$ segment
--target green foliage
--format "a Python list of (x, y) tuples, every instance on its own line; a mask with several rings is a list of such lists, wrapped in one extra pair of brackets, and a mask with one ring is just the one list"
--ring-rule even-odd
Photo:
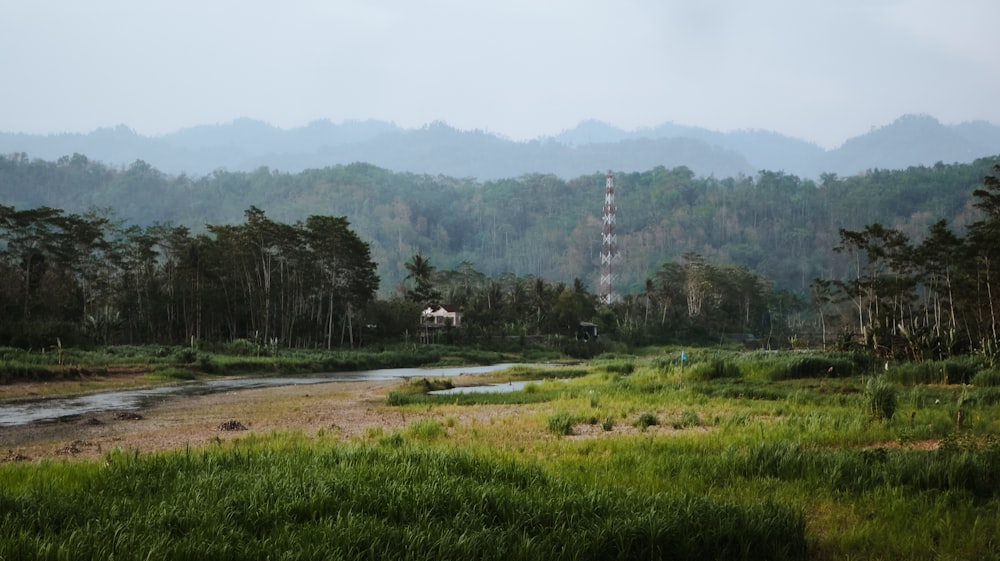
[(690, 409), (685, 409), (681, 414), (680, 418), (671, 424), (674, 429), (682, 429), (696, 427), (702, 423), (697, 411)]
[(683, 371), (685, 378), (695, 381), (699, 381), (712, 380), (724, 378), (738, 378), (742, 376), (739, 366), (733, 360), (712, 358), (704, 361), (695, 361)]
[(989, 388), (1000, 387), (1000, 370), (993, 368), (985, 370), (981, 370), (975, 374), (971, 382), (973, 385), (981, 388)]
[(172, 367), (168, 367), (164, 368), (157, 368), (152, 374), (153, 377), (170, 380), (194, 380), (198, 376), (192, 371), (184, 368)]
[[(630, 195), (620, 201), (635, 239), (671, 241), (635, 244), (619, 270), (621, 301), (600, 308), (585, 286), (598, 272), (583, 242), (594, 212), (581, 190), (601, 191), (601, 174), (565, 180), (541, 173), (480, 184), (472, 180), (394, 173), (363, 163), (295, 173), (217, 172), (205, 178), (167, 177), (140, 161), (126, 169), (111, 169), (80, 156), (53, 163), (0, 155), (0, 188), (19, 201), (35, 200), (39, 208), (0, 207), (0, 285), (8, 287), (0, 299), (0, 342), (33, 348), (125, 341), (189, 343), (194, 332), (206, 343), (249, 342), (246, 356), (274, 356), (289, 347), (314, 348), (366, 345), (417, 338), (419, 306), (402, 298), (408, 287), (412, 300), (441, 300), (464, 307), (469, 328), (439, 335), (441, 340), (527, 347), (535, 336), (559, 335), (547, 345), (565, 356), (589, 358), (609, 350), (653, 343), (700, 342), (818, 348), (835, 340), (892, 359), (940, 359), (972, 352), (992, 361), (997, 345), (989, 331), (989, 287), (970, 291), (976, 279), (995, 279), (993, 248), (995, 157), (963, 165), (878, 170), (844, 179), (826, 173), (820, 183), (766, 170), (753, 177), (697, 178), (687, 168), (649, 170), (615, 177)], [(803, 280), (840, 267), (848, 257), (860, 265), (853, 278), (818, 280), (807, 303)], [(572, 338), (578, 321), (594, 321), (601, 327), (599, 340), (581, 343)], [(925, 228), (928, 213), (942, 218), (919, 244), (901, 234)], [(978, 222), (968, 213), (969, 198), (988, 214)], [(853, 306), (881, 314), (855, 323)], [(814, 376), (811, 365), (801, 365), (786, 376)], [(242, 208), (248, 195), (267, 207)], [(200, 195), (194, 209), (188, 203), (195, 184)], [(527, 261), (534, 274), (514, 278)], [(158, 216), (136, 216), (137, 209), (156, 209)], [(969, 234), (961, 238), (950, 231), (948, 221)], [(386, 300), (372, 302), (377, 286)]]
[(655, 426), (659, 424), (659, 421), (655, 414), (648, 412), (643, 412), (634, 423), (634, 425), (641, 430), (644, 430), (651, 426)]
[(773, 401), (783, 399), (788, 395), (787, 390), (765, 382), (741, 379), (725, 378), (712, 381), (692, 384), (689, 389), (694, 393), (701, 395), (726, 399), (768, 400)]
[(406, 435), (413, 440), (424, 441), (433, 441), (442, 438), (446, 435), (446, 431), (443, 425), (439, 421), (432, 419), (421, 419), (410, 424), (406, 430)]
[(634, 361), (626, 359), (615, 359), (617, 360), (601, 361), (597, 363), (604, 371), (615, 374), (628, 375), (635, 371), (635, 365)]
[(887, 378), (898, 383), (907, 384), (966, 384), (971, 382), (980, 368), (978, 360), (971, 358), (954, 358), (936, 361), (907, 362), (891, 363), (885, 373)]
[(771, 503), (738, 505), (689, 494), (655, 495), (577, 485), (548, 475), (536, 466), (498, 461), (467, 453), (413, 449), (402, 440), (390, 445), (313, 449), (296, 445), (270, 446), (250, 445), (224, 449), (139, 457), (125, 454), (110, 454), (106, 469), (93, 464), (26, 466), (0, 466), (0, 502), (6, 506), (0, 525), (0, 557), (8, 558), (143, 559), (153, 556), (169, 558), (258, 559), (297, 557), (351, 559), (588, 559), (669, 557), (675, 559), (806, 559), (805, 519), (797, 510)]
[[(529, 521), (570, 507), (575, 534), (563, 538), (605, 544), (596, 528), (612, 531), (617, 549), (595, 545), (577, 558), (616, 558), (636, 536), (634, 523), (657, 529), (672, 520), (674, 500), (693, 497), (724, 509), (709, 509), (713, 520), (683, 509), (685, 520), (728, 534), (735, 527), (755, 543), (796, 543), (808, 520), (811, 547), (794, 556), (786, 550), (732, 554), (727, 557), (914, 559), (935, 548), (967, 558), (987, 558), (995, 541), (996, 503), (1000, 498), (1000, 457), (995, 410), (1000, 394), (995, 386), (914, 385), (897, 390), (886, 375), (801, 378), (773, 382), (746, 377), (691, 381), (635, 358), (636, 370), (628, 376), (607, 373), (601, 364), (571, 368), (592, 371), (569, 382), (538, 382), (535, 395), (557, 400), (552, 406), (532, 408), (549, 435), (582, 433), (581, 422), (595, 425), (586, 438), (524, 438), (524, 426), (459, 422), (452, 410), (461, 396), (427, 396), (420, 380), (398, 386), (399, 404), (420, 404), (401, 413), (419, 416), (401, 431), (372, 426), (349, 444), (297, 435), (249, 436), (208, 448), (150, 456), (112, 451), (103, 462), (0, 463), (0, 501), (8, 518), (0, 519), (0, 556), (17, 557), (10, 552), (75, 547), (74, 557), (129, 556), (93, 546), (117, 524), (129, 523), (130, 552), (151, 543), (168, 558), (176, 544), (194, 543), (202, 528), (236, 556), (255, 558), (241, 545), (250, 540), (277, 557), (294, 543), (298, 554), (352, 558), (350, 553), (330, 549), (344, 538), (339, 525), (358, 516), (349, 529), (379, 544), (384, 528), (393, 528), (400, 547), (422, 547), (397, 533), (403, 528), (427, 541), (438, 536), (465, 556), (472, 529), (500, 533), (510, 539)], [(700, 558), (706, 549), (672, 537), (653, 557)], [(619, 518), (616, 508), (593, 500), (608, 495), (641, 509), (651, 499), (658, 506), (647, 517)], [(705, 351), (703, 356), (731, 360), (748, 369), (753, 352)], [(876, 389), (879, 383), (897, 392), (890, 418)], [(653, 435), (639, 432), (661, 421), (679, 432)], [(892, 422), (869, 422), (858, 412), (874, 410)], [(564, 555), (535, 549), (537, 540), (523, 558)], [(555, 518), (534, 525), (549, 540)], [(519, 404), (529, 391), (496, 398)], [(440, 546), (428, 557), (451, 558)], [(513, 504), (491, 493), (503, 487)], [(583, 495), (563, 495), (563, 488), (585, 491)], [(59, 497), (50, 501), (36, 488)]]
[(836, 354), (795, 352), (791, 353), (779, 353), (756, 352), (744, 354), (738, 358), (740, 368), (748, 378), (774, 381), (807, 378), (836, 378), (850, 376), (864, 371), (866, 360), (861, 355), (841, 353)]
[(869, 419), (880, 421), (887, 421), (892, 419), (897, 408), (898, 394), (896, 387), (890, 382), (879, 376), (869, 378), (865, 385), (864, 391), (865, 405), (866, 413)]
[(719, 471), (750, 478), (771, 477), (788, 481), (795, 480), (814, 482), (839, 491), (869, 492), (889, 486), (898, 486), (914, 491), (956, 492), (955, 497), (968, 493), (981, 499), (989, 499), (997, 496), (1000, 477), (995, 470), (1000, 466), (1000, 454), (992, 440), (985, 444), (956, 437), (949, 437), (942, 441), (941, 448), (933, 453), (911, 450), (896, 450), (877, 448), (819, 451), (799, 444), (781, 443), (762, 444), (745, 453), (728, 451), (722, 461), (727, 467), (718, 467)]
[(557, 435), (572, 435), (574, 431), (574, 427), (576, 420), (573, 414), (566, 411), (560, 411), (548, 416), (547, 425), (549, 431)]

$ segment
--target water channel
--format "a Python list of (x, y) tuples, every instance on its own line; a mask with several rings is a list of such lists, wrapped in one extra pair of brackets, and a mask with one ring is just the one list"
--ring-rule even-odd
[(324, 373), (293, 377), (255, 377), (220, 379), (188, 382), (138, 389), (114, 390), (77, 395), (0, 401), (0, 426), (14, 426), (42, 422), (65, 420), (99, 412), (136, 410), (169, 399), (248, 389), (338, 382), (381, 381), (403, 378), (436, 378), (457, 376), (461, 374), (483, 374), (506, 369), (513, 364), (495, 364), (497, 365), (438, 368), (402, 368), (347, 372)]

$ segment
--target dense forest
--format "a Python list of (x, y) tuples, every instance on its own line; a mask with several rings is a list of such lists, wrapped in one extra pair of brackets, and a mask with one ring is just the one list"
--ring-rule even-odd
[[(579, 319), (595, 319), (618, 337), (676, 337), (682, 333), (748, 333), (783, 344), (793, 337), (817, 340), (847, 328), (866, 340), (880, 321), (894, 337), (903, 318), (913, 326), (914, 295), (882, 288), (882, 267), (942, 302), (942, 293), (923, 284), (929, 271), (894, 269), (899, 254), (910, 254), (946, 234), (971, 247), (981, 245), (991, 211), (983, 198), (984, 178), (995, 174), (996, 157), (965, 164), (874, 171), (847, 178), (825, 173), (817, 183), (780, 172), (725, 178), (699, 177), (684, 167), (616, 175), (620, 303), (597, 310), (589, 290), (598, 275), (604, 171), (566, 181), (547, 174), (478, 183), (472, 179), (395, 173), (362, 163), (287, 174), (265, 168), (246, 173), (219, 171), (203, 177), (167, 176), (141, 161), (116, 169), (75, 154), (51, 163), (17, 154), (0, 158), (0, 199), (5, 213), (0, 224), (6, 341), (17, 344), (45, 344), (55, 335), (131, 341), (245, 338), (306, 346), (354, 343), (368, 325), (395, 335), (409, 333), (412, 310), (429, 302), (411, 299), (416, 256), (426, 261), (441, 302), (464, 306), (469, 323), (484, 332), (514, 334), (569, 333)], [(317, 229), (328, 228), (351, 246), (352, 268), (364, 264), (356, 287), (346, 292), (335, 286), (342, 278), (323, 274)], [(990, 324), (982, 314), (988, 295), (961, 320), (958, 308), (942, 329), (961, 329), (965, 349), (980, 345)], [(982, 266), (963, 269), (964, 280), (990, 289), (998, 273)], [(884, 231), (898, 235), (892, 259), (876, 259)], [(822, 309), (812, 305), (817, 293), (830, 295)]]

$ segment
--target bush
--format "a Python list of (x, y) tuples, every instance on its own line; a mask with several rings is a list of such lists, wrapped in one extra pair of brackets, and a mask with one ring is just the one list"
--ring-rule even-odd
[(194, 348), (185, 347), (183, 348), (179, 348), (173, 352), (173, 360), (185, 364), (189, 364), (193, 363), (198, 359), (198, 355)]
[(635, 369), (635, 362), (629, 359), (624, 360), (619, 360), (605, 363), (600, 366), (608, 373), (626, 375), (633, 373)]
[(864, 401), (868, 418), (874, 420), (891, 420), (894, 415), (897, 404), (897, 391), (894, 385), (893, 385), (880, 376), (870, 378), (865, 386), (864, 395)]
[(561, 412), (556, 412), (548, 418), (548, 427), (549, 431), (560, 436), (573, 434), (573, 426), (575, 422), (573, 415), (568, 412), (563, 411)]
[(705, 381), (726, 378), (738, 378), (742, 376), (740, 368), (736, 365), (734, 361), (727, 359), (713, 359), (703, 362), (695, 362), (685, 370), (685, 376), (689, 379), (699, 381)]
[(650, 426), (654, 426), (660, 424), (657, 418), (654, 414), (646, 412), (641, 415), (634, 424), (643, 431)]
[(972, 379), (972, 384), (980, 388), (991, 387), (996, 387), (1000, 386), (1000, 370), (992, 369), (979, 371)]
[(902, 363), (890, 365), (886, 374), (894, 382), (905, 384), (968, 384), (977, 377), (978, 366), (974, 361), (967, 359), (955, 359), (942, 361), (929, 361), (913, 363)]
[(406, 435), (411, 438), (418, 440), (431, 441), (446, 436), (446, 431), (439, 421), (432, 419), (421, 419), (411, 424), (406, 431)]
[(675, 429), (680, 429), (699, 426), (701, 423), (700, 419), (696, 411), (688, 409), (688, 410), (683, 411), (679, 420), (674, 422), (671, 426)]
[(162, 368), (157, 369), (153, 372), (153, 376), (160, 378), (174, 380), (194, 380), (196, 377), (195, 373), (190, 370), (184, 368), (170, 367)]
[(816, 355), (800, 353), (782, 353), (759, 352), (743, 355), (740, 362), (745, 376), (752, 378), (773, 381), (814, 378), (836, 378), (849, 376), (862, 369), (859, 357), (843, 353)]

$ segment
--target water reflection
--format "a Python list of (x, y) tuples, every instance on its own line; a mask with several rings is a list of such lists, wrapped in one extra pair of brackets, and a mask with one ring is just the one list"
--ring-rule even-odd
[(503, 393), (521, 391), (529, 384), (539, 384), (543, 382), (542, 380), (537, 380), (533, 381), (515, 381), (485, 385), (457, 387), (443, 390), (438, 390), (427, 392), (432, 395), (449, 395), (475, 393)]

